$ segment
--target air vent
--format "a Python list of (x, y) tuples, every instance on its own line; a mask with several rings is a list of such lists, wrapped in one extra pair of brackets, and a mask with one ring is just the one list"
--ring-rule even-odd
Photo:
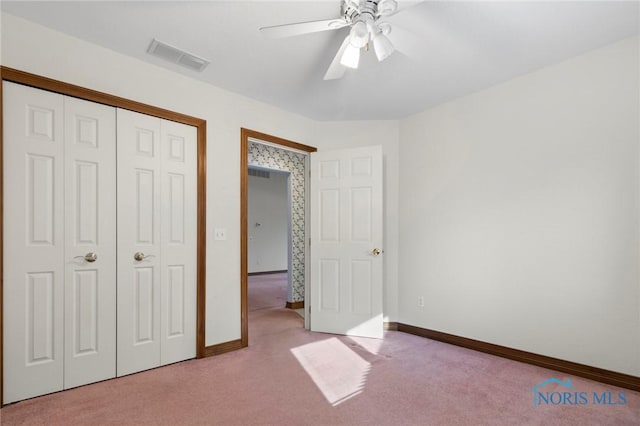
[(184, 51), (156, 39), (153, 39), (147, 51), (148, 53), (187, 68), (200, 72), (210, 63), (210, 61)]
[(258, 169), (254, 169), (250, 168), (248, 171), (249, 176), (253, 176), (258, 177), (270, 179), (270, 172), (268, 171)]

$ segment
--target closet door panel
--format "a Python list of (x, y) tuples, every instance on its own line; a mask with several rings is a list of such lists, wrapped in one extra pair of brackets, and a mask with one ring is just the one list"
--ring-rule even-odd
[(161, 221), (161, 173), (160, 169), (161, 159), (160, 119), (125, 110), (117, 109), (117, 180), (118, 216), (117, 244), (118, 248), (117, 357), (117, 376), (160, 366), (161, 288), (160, 284), (161, 244), (160, 229)]
[(7, 82), (3, 82), (4, 157), (3, 162), (5, 206), (11, 206), (4, 209), (4, 265), (3, 292), (4, 404), (63, 389), (64, 247), (64, 179), (63, 96)]
[(168, 121), (163, 119), (161, 123), (162, 159), (162, 183), (161, 187), (162, 199), (161, 252), (162, 289), (161, 350), (161, 364), (163, 365), (196, 357), (196, 302), (197, 174), (197, 131), (194, 127)]
[(65, 182), (66, 191), (65, 196), (66, 253), (65, 266), (65, 362), (64, 387), (69, 388), (114, 377), (116, 365), (116, 126), (115, 108), (73, 98), (65, 97), (65, 161), (66, 165)]

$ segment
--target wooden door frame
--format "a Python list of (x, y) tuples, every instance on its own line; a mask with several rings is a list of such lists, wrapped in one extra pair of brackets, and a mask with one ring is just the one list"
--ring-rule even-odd
[[(197, 291), (196, 308), (196, 357), (200, 358), (213, 354), (206, 346), (205, 337), (206, 313), (206, 135), (206, 120), (160, 108), (56, 80), (7, 67), (0, 66), (0, 82), (8, 81), (114, 107), (120, 108), (180, 123), (196, 127), (197, 131), (197, 255), (196, 278)], [(3, 133), (2, 124), (3, 114), (2, 110), (3, 104), (2, 84), (0, 84), (0, 397), (0, 407), (3, 400), (3, 299), (3, 248), (4, 244), (3, 235), (4, 200), (3, 195)]]
[(248, 226), (247, 222), (248, 218), (248, 150), (250, 139), (254, 139), (282, 147), (282, 149), (290, 148), (309, 153), (316, 152), (317, 148), (267, 134), (245, 128), (241, 128), (240, 175), (240, 196), (241, 200), (240, 213), (240, 231), (241, 260), (240, 265), (241, 283), (241, 347), (248, 347), (248, 299), (247, 295), (248, 259)]

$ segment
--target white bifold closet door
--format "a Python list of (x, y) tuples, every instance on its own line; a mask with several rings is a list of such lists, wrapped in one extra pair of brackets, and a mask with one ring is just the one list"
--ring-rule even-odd
[(3, 86), (4, 108), (4, 291), (3, 295), (4, 315), (4, 403), (11, 402), (112, 377), (116, 367), (115, 335), (116, 331), (115, 303), (116, 299), (115, 180), (115, 109), (11, 83), (5, 82)]
[(118, 306), (118, 361), (117, 372), (119, 376), (195, 357), (196, 351), (196, 259), (197, 173), (196, 128), (124, 110), (118, 109)]
[(3, 84), (4, 213), (3, 340), (4, 404), (36, 396), (196, 357), (197, 129), (190, 126), (7, 82)]

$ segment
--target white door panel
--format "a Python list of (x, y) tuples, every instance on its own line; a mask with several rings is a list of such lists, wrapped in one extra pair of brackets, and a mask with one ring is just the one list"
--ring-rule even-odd
[[(118, 366), (118, 376), (195, 357), (196, 315), (196, 257), (197, 175), (196, 128), (123, 110), (118, 110)], [(133, 257), (138, 252), (145, 258), (138, 260)]]
[(162, 163), (161, 168), (162, 223), (161, 228), (161, 271), (162, 276), (161, 297), (163, 307), (161, 317), (161, 365), (196, 357), (196, 246), (197, 234), (196, 230), (197, 216), (197, 131), (194, 127), (168, 121), (162, 119), (161, 124)]
[[(160, 362), (161, 289), (160, 282), (161, 246), (160, 229), (161, 193), (160, 189), (161, 177), (160, 167), (161, 163), (160, 119), (125, 110), (117, 109), (117, 173), (118, 223), (117, 236), (118, 256), (117, 349), (117, 375), (119, 376), (159, 366)], [(145, 257), (138, 261), (134, 257), (136, 252)]]
[(4, 280), (3, 290), (4, 404), (63, 389), (63, 340), (64, 222), (64, 181), (63, 96), (11, 83), (3, 82), (4, 164), (4, 200), (11, 200), (11, 208), (4, 209)]
[(373, 253), (376, 248), (382, 249), (382, 152), (380, 146), (311, 153), (311, 330), (324, 332), (380, 338), (383, 334), (382, 305), (382, 257)]
[[(66, 248), (65, 253), (65, 352), (64, 387), (69, 388), (106, 379), (115, 376), (116, 360), (116, 187), (116, 153), (115, 108), (72, 98), (64, 97), (65, 115), (65, 229)], [(98, 259), (92, 262), (82, 258), (89, 253), (95, 253)]]

